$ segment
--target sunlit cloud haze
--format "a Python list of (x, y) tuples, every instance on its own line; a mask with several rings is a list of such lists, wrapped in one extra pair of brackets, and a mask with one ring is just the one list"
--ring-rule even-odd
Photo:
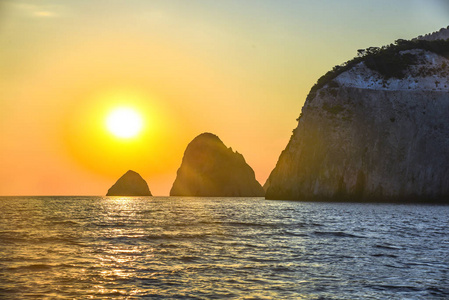
[[(207, 131), (218, 135), (226, 145), (243, 154), (263, 185), (288, 141), (308, 91), (320, 76), (333, 67), (355, 56), (357, 49), (388, 44), (399, 38), (407, 39), (449, 26), (449, 7), (447, 1), (234, 1), (55, 1), (35, 1), (7, 0), (0, 3), (0, 195), (104, 195), (108, 188), (129, 169), (139, 172), (147, 181), (154, 195), (167, 195), (175, 177), (186, 146), (196, 135)], [(131, 106), (141, 114), (145, 125), (141, 133), (131, 139), (119, 139), (108, 132), (105, 123), (109, 112), (119, 106)]]

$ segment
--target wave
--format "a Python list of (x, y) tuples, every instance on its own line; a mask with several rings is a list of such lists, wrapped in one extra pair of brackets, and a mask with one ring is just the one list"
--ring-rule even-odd
[(313, 232), (315, 235), (322, 236), (338, 237), (355, 238), (365, 238), (367, 237), (351, 234), (340, 231), (315, 231)]
[(145, 240), (157, 240), (161, 239), (165, 240), (176, 239), (189, 239), (202, 238), (212, 235), (206, 232), (201, 232), (203, 233), (175, 233), (169, 234), (171, 233), (155, 234), (149, 234), (142, 237), (141, 238)]
[(378, 248), (392, 250), (402, 250), (402, 248), (400, 247), (389, 244), (376, 244), (375, 247)]
[(179, 258), (180, 261), (185, 262), (194, 262), (199, 260), (200, 258), (201, 257), (193, 256), (183, 256)]
[(376, 257), (385, 257), (396, 258), (399, 256), (391, 254), (375, 253), (376, 254), (371, 254), (371, 256)]
[(289, 235), (289, 236), (304, 237), (308, 236), (308, 234), (306, 233), (298, 233), (289, 231), (285, 231), (282, 233)]
[(60, 268), (64, 269), (73, 268), (77, 268), (77, 266), (69, 264), (50, 264), (39, 263), (35, 264), (31, 264), (15, 267), (11, 267), (6, 269), (6, 270), (11, 271), (46, 271), (55, 268)]
[(402, 285), (376, 285), (371, 287), (382, 290), (393, 290), (396, 292), (423, 292), (427, 289), (424, 289), (412, 286)]
[(82, 224), (80, 223), (75, 221), (67, 220), (63, 220), (61, 221), (52, 221), (51, 224), (54, 225), (62, 225), (66, 226), (64, 225), (71, 226), (79, 226)]

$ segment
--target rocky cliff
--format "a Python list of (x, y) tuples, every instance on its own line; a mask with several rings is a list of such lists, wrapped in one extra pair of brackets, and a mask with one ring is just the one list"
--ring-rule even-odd
[(152, 195), (146, 182), (139, 174), (131, 170), (129, 170), (121, 177), (117, 181), (108, 191), (106, 196), (152, 196)]
[(244, 157), (230, 148), (227, 148), (217, 136), (210, 133), (203, 133), (192, 140), (187, 147), (184, 154), (181, 165), (177, 172), (177, 176), (170, 192), (170, 196), (218, 196), (222, 197), (245, 196), (249, 197), (264, 196), (264, 191), (261, 185), (256, 181), (254, 172), (250, 166), (246, 163)]
[(398, 44), (385, 48), (367, 49), (369, 53), (363, 57), (336, 68), (314, 87), (306, 100), (296, 128), (286, 148), (282, 153), (275, 168), (265, 184), (266, 198), (274, 199), (361, 201), (435, 201), (449, 203), (449, 43), (440, 42), (431, 44), (425, 41), (409, 42), (402, 41)]

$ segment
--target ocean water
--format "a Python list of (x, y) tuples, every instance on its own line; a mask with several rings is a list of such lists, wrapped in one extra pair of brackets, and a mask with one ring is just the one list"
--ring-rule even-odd
[(162, 299), (449, 299), (449, 206), (325, 203), (270, 201), (259, 198), (105, 197), (0, 197), (0, 299), (137, 299), (141, 298)]

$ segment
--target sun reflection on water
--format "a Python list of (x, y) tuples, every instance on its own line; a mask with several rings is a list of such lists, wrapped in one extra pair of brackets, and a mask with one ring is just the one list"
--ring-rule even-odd
[[(414, 298), (418, 293), (423, 298), (430, 298), (437, 293), (444, 299), (449, 294), (442, 275), (447, 269), (441, 259), (449, 249), (443, 239), (449, 234), (444, 224), (448, 213), (442, 208), (372, 206), (369, 213), (357, 206), (263, 201), (259, 199), (245, 199), (129, 197), (63, 198), (54, 197), (0, 202), (2, 217), (0, 228), (1, 297), (6, 294), (10, 299), (37, 298), (123, 299), (128, 298), (244, 298), (305, 299), (332, 298), (336, 295), (346, 295), (350, 298), (374, 298), (373, 289), (353, 280), (360, 277), (360, 282), (395, 286), (390, 289), (384, 289), (381, 298), (395, 298), (398, 286), (403, 288), (402, 296)], [(401, 259), (411, 255), (422, 258), (418, 268), (407, 268), (408, 278), (401, 277)], [(420, 231), (408, 229), (399, 235), (391, 232), (391, 228), (401, 228), (408, 224), (414, 224), (420, 218)], [(343, 223), (341, 215), (355, 218), (354, 223)], [(419, 289), (424, 284), (435, 287), (430, 295), (427, 289)], [(400, 214), (406, 218), (399, 221), (391, 216)], [(426, 248), (417, 243), (417, 239), (426, 241)], [(409, 292), (402, 287), (406, 284), (412, 288)], [(385, 263), (396, 268), (385, 267)], [(433, 252), (426, 251), (431, 246)]]

